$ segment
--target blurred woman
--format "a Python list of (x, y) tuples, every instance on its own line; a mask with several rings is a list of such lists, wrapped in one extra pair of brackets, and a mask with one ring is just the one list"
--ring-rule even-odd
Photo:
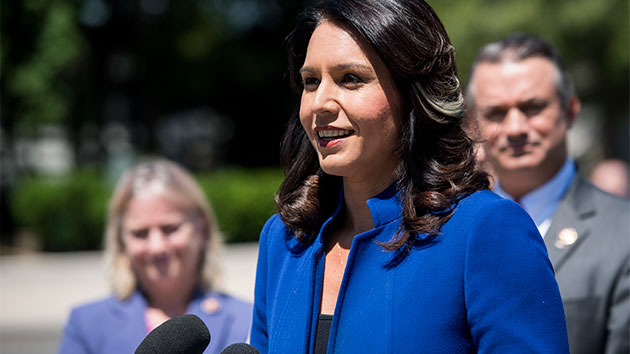
[(592, 171), (590, 175), (590, 179), (593, 184), (599, 188), (607, 192), (618, 196), (625, 199), (630, 199), (630, 168), (627, 162), (621, 159), (609, 158), (599, 162)]
[(199, 186), (191, 175), (174, 163), (163, 159), (151, 159), (136, 166), (126, 172), (117, 185), (110, 203), (105, 242), (105, 252), (110, 272), (110, 282), (113, 295), (107, 299), (79, 307), (72, 311), (61, 342), (60, 353), (132, 353), (150, 331), (171, 317), (191, 313), (200, 317), (210, 330), (212, 341), (204, 353), (218, 353), (229, 344), (246, 340), (251, 325), (251, 305), (216, 290), (218, 257), (221, 245), (221, 238), (214, 215)]
[(257, 271), (251, 343), (263, 353), (569, 353), (561, 298), (541, 236), (523, 208), (488, 191), (488, 175), (476, 169), (473, 144), (462, 128), (463, 102), (454, 60), (454, 50), (440, 20), (427, 3), (421, 0), (341, 0), (322, 2), (302, 16), (287, 40), (291, 83), (301, 98), (296, 114), (290, 120), (282, 146), (286, 175), (276, 197), (279, 213), (271, 218), (262, 229)]

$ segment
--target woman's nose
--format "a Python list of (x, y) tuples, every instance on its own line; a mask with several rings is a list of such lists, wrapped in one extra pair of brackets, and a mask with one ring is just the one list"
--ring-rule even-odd
[(337, 94), (337, 90), (334, 84), (333, 84), (328, 80), (322, 80), (320, 84), (314, 94), (314, 98), (312, 104), (312, 112), (317, 115), (327, 114), (332, 114), (336, 113), (338, 109)]
[(158, 228), (153, 228), (149, 231), (148, 242), (148, 246), (149, 250), (153, 253), (160, 253), (165, 251), (167, 243), (165, 236), (162, 231)]

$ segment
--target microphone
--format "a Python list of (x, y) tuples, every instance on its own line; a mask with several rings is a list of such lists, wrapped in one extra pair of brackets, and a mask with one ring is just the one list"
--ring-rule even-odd
[(254, 347), (248, 344), (244, 343), (235, 343), (225, 348), (220, 354), (260, 354), (260, 352)]
[(194, 314), (187, 314), (185, 315), (171, 318), (157, 327), (147, 335), (137, 348), (134, 354), (201, 354), (210, 342), (210, 334), (208, 329), (202, 320)]

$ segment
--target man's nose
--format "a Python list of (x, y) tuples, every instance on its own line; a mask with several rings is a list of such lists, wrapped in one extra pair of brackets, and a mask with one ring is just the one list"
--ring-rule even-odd
[(504, 123), (505, 132), (509, 136), (519, 136), (526, 135), (528, 130), (528, 125), (527, 116), (519, 109), (514, 107), (510, 109), (507, 113)]

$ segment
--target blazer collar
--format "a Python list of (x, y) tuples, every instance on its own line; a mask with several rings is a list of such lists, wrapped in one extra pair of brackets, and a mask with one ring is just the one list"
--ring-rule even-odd
[(399, 194), (396, 187), (396, 182), (382, 192), (367, 201), (367, 205), (372, 215), (373, 223), (375, 228), (382, 226), (398, 218), (402, 215), (402, 205)]
[(553, 216), (551, 225), (545, 237), (545, 242), (550, 259), (556, 272), (560, 269), (566, 260), (581, 243), (591, 234), (591, 230), (586, 220), (592, 217), (596, 212), (596, 208), (588, 197), (589, 191), (589, 184), (581, 176), (576, 175), (569, 188), (559, 205)]
[[(377, 195), (367, 200), (367, 205), (370, 210), (375, 230), (382, 226), (401, 217), (402, 213), (402, 203), (400, 197), (400, 193), (397, 189), (396, 183), (394, 183)], [(340, 190), (336, 208), (332, 215), (324, 222), (317, 237), (318, 241), (322, 244), (325, 242), (323, 236), (328, 225), (332, 223), (337, 218), (344, 206), (344, 197), (343, 186)], [(367, 232), (367, 235), (374, 235), (374, 233)]]
[(123, 343), (129, 343), (132, 345), (137, 346), (147, 334), (147, 329), (145, 319), (145, 311), (147, 304), (146, 300), (140, 291), (135, 291), (128, 299), (122, 300), (114, 296), (112, 298), (112, 304), (109, 311), (112, 313), (112, 326), (118, 329), (117, 340)]
[[(114, 297), (115, 299), (113, 309), (121, 316), (129, 318), (130, 317), (136, 317), (139, 312), (145, 313), (144, 312), (148, 305), (147, 300), (144, 294), (141, 290), (136, 290), (129, 299), (123, 300)], [(200, 289), (196, 289), (187, 310), (190, 313), (194, 313), (197, 307), (200, 307), (205, 298), (205, 294)]]
[(139, 309), (145, 309), (147, 306), (147, 302), (144, 296), (141, 291), (137, 290), (131, 295), (131, 297), (125, 300), (121, 300), (115, 297), (115, 304), (114, 309), (119, 313), (125, 316), (131, 316), (137, 314)]

